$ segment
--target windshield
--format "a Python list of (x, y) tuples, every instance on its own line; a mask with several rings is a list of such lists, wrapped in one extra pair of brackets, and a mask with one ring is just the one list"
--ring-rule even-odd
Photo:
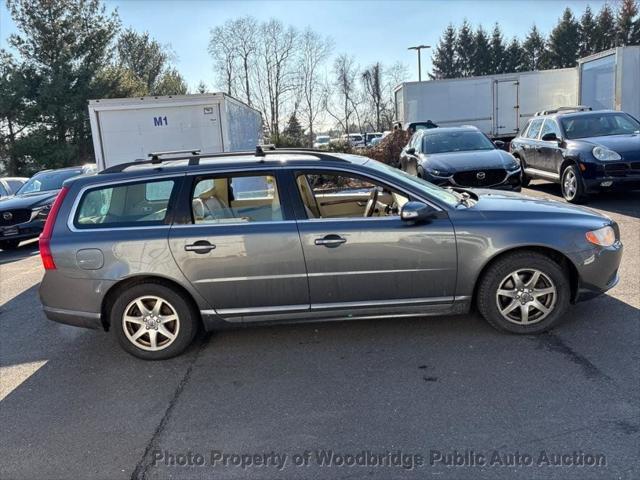
[(316, 139), (316, 143), (328, 143), (330, 139), (330, 137), (317, 137)]
[(451, 131), (447, 132), (430, 132), (423, 136), (423, 149), (426, 154), (435, 154), (453, 152), (483, 150), (491, 150), (495, 148), (491, 141), (482, 133), (474, 131)]
[(441, 201), (450, 206), (455, 207), (459, 202), (460, 197), (453, 193), (437, 186), (416, 176), (411, 175), (401, 170), (374, 160), (371, 160), (366, 163), (367, 167), (371, 167), (395, 178), (403, 183), (408, 183), (424, 192), (428, 196), (433, 197)]
[(53, 191), (61, 189), (65, 180), (83, 174), (82, 169), (74, 169), (70, 170), (42, 172), (35, 175), (26, 182), (18, 191), (16, 195), (28, 194), (29, 193), (49, 191)]
[(640, 123), (630, 116), (623, 113), (604, 113), (600, 114), (591, 114), (574, 116), (560, 119), (567, 139), (574, 139), (592, 137), (640, 133)]

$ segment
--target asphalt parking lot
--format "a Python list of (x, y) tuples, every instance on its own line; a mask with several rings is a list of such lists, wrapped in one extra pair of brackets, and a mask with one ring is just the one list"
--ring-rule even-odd
[[(619, 222), (625, 247), (620, 284), (606, 295), (572, 307), (560, 328), (541, 336), (514, 336), (497, 333), (476, 314), (466, 316), (256, 327), (205, 336), (182, 357), (162, 362), (143, 362), (123, 352), (110, 334), (59, 325), (44, 319), (36, 293), (42, 272), (36, 243), (25, 244), (17, 252), (0, 252), (0, 478), (237, 478), (492, 478), (625, 479), (640, 478), (640, 228), (640, 192), (597, 196), (589, 205)], [(524, 193), (558, 199), (556, 185), (536, 183)], [(552, 465), (559, 454), (583, 465)]]

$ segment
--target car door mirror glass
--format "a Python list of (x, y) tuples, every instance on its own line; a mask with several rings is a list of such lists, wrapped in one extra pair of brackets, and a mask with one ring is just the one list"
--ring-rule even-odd
[(407, 149), (406, 152), (409, 155), (414, 155), (416, 153), (416, 149), (412, 147), (411, 147)]
[(432, 218), (433, 210), (427, 205), (421, 202), (415, 201), (409, 201), (402, 207), (400, 216), (403, 221), (423, 222)]
[(544, 134), (541, 139), (543, 141), (557, 141), (558, 139), (557, 135), (555, 133), (551, 132)]
[(505, 146), (505, 142), (501, 140), (494, 140), (493, 142), (496, 147), (500, 149), (503, 149)]

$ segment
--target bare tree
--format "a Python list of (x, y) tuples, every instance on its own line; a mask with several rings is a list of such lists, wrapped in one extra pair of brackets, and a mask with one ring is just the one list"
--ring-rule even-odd
[(258, 50), (256, 72), (253, 76), (256, 86), (255, 90), (258, 96), (259, 103), (274, 141), (279, 141), (281, 111), (296, 85), (295, 80), (296, 76), (293, 68), (296, 42), (298, 37), (297, 31), (292, 27), (285, 27), (283, 23), (278, 20), (273, 19), (261, 25), (259, 33), (261, 40)]
[(365, 93), (370, 101), (375, 114), (375, 127), (376, 131), (381, 131), (381, 115), (383, 104), (382, 65), (378, 62), (377, 62), (362, 73), (361, 77)]
[(228, 22), (223, 25), (217, 26), (210, 31), (210, 40), (208, 50), (214, 60), (214, 67), (221, 80), (225, 90), (229, 95), (233, 95), (236, 72), (236, 40), (235, 33), (231, 28), (231, 24)]
[(240, 64), (240, 77), (242, 94), (248, 105), (252, 106), (250, 82), (251, 76), (250, 74), (251, 62), (256, 54), (258, 47), (258, 37), (259, 27), (256, 19), (250, 16), (246, 16), (237, 19), (230, 22), (229, 29), (234, 32), (234, 46), (235, 54)]
[(334, 65), (335, 85), (337, 89), (338, 96), (344, 115), (344, 121), (340, 121), (344, 128), (345, 134), (349, 134), (349, 121), (350, 117), (355, 111), (356, 75), (357, 69), (354, 58), (345, 54), (341, 54), (335, 60)]
[(320, 76), (320, 67), (330, 54), (332, 47), (332, 43), (330, 39), (324, 39), (318, 34), (308, 27), (302, 34), (299, 44), (300, 52), (298, 70), (300, 77), (299, 81), (300, 85), (300, 93), (302, 106), (301, 110), (309, 130), (309, 143), (312, 147), (314, 139), (314, 125), (317, 117), (320, 112), (323, 101), (322, 88)]

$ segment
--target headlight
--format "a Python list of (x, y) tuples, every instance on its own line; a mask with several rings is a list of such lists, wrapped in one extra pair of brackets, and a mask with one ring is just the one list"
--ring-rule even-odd
[(435, 169), (427, 169), (427, 172), (432, 175), (438, 177), (447, 177), (451, 176), (451, 172)]
[(612, 246), (616, 241), (614, 229), (610, 226), (606, 226), (599, 229), (592, 231), (587, 231), (586, 236), (587, 241), (593, 244), (601, 246), (606, 247)]
[(513, 162), (507, 166), (507, 170), (512, 171), (518, 170), (520, 168), (520, 164), (517, 162)]
[(31, 220), (35, 219), (36, 218), (42, 219), (46, 219), (51, 208), (52, 204), (49, 204), (41, 206), (32, 209)]
[(597, 146), (593, 148), (592, 153), (595, 158), (602, 161), (610, 161), (621, 160), (621, 156), (616, 152), (603, 147)]

